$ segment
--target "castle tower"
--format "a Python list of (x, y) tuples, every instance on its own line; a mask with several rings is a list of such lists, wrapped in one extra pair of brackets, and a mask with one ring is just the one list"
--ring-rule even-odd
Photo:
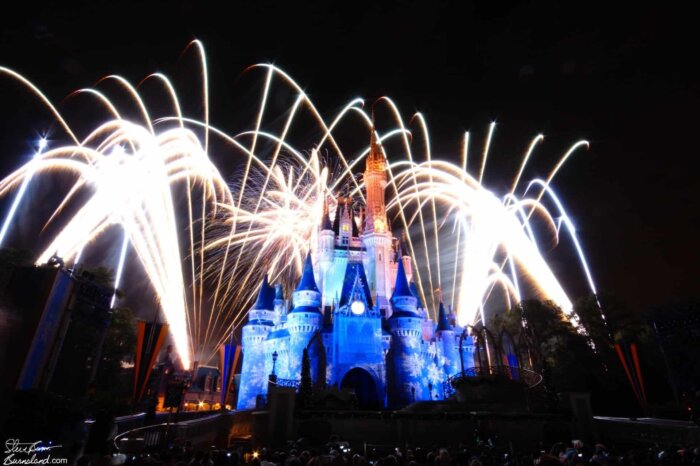
[(370, 151), (366, 161), (366, 166), (364, 174), (364, 181), (366, 193), (366, 206), (364, 230), (362, 239), (367, 252), (366, 261), (366, 268), (370, 287), (373, 291), (373, 299), (378, 308), (389, 312), (388, 297), (391, 293), (390, 264), (392, 260), (391, 235), (390, 229), (387, 219), (385, 201), (385, 189), (387, 184), (386, 161), (381, 145), (377, 142), (374, 127), (371, 128)]
[[(290, 378), (300, 378), (302, 356), (303, 352), (316, 332), (322, 329), (323, 317), (321, 311), (321, 293), (318, 288), (315, 279), (310, 251), (306, 258), (303, 272), (300, 282), (293, 294), (293, 309), (287, 316), (287, 326), (290, 336), (289, 369)], [(316, 374), (313, 373), (313, 368), (316, 366), (312, 360), (312, 379), (316, 380)]]
[(435, 340), (438, 346), (438, 353), (443, 356), (440, 358), (441, 368), (444, 373), (445, 378), (456, 374), (460, 371), (459, 354), (458, 347), (456, 343), (454, 330), (448, 319), (443, 303), (440, 301), (438, 316), (438, 321), (435, 330)]
[(286, 311), (287, 311), (284, 298), (282, 284), (279, 283), (274, 286), (275, 293), (274, 298), (274, 309), (275, 317), (274, 324), (277, 325), (286, 322)]
[(335, 234), (328, 213), (327, 206), (324, 202), (324, 212), (322, 222), (318, 236), (318, 246), (317, 251), (320, 270), (320, 283), (323, 299), (322, 306), (332, 306), (332, 297), (329, 289), (334, 258), (334, 254)]
[[(342, 208), (340, 220), (340, 225), (339, 240), (341, 246), (346, 246), (350, 243), (352, 236), (353, 228), (352, 224), (354, 220), (352, 218), (351, 207), (347, 201), (342, 204)], [(341, 204), (339, 202), (338, 208), (341, 208)]]
[(237, 404), (237, 409), (253, 409), (256, 404), (256, 396), (267, 394), (267, 383), (269, 371), (264, 348), (264, 342), (273, 326), (273, 320), (275, 316), (275, 290), (268, 283), (267, 274), (265, 276), (256, 301), (249, 313), (249, 320), (242, 330), (242, 342), (243, 360), (241, 372), (241, 378)]
[(387, 358), (388, 403), (390, 408), (397, 409), (423, 398), (424, 388), (422, 382), (425, 362), (421, 355), (422, 333), (422, 319), (417, 312), (417, 298), (411, 293), (406, 276), (402, 260), (398, 266), (396, 284), (391, 300), (393, 310), (388, 322), (391, 335), (391, 342)]
[(410, 284), (413, 280), (412, 261), (410, 254), (410, 248), (408, 247), (405, 230), (401, 236), (399, 243), (398, 254), (398, 259), (402, 261), (407, 278)]
[(387, 184), (386, 167), (386, 163), (384, 154), (380, 144), (376, 141), (376, 133), (373, 125), (371, 129), (370, 144), (370, 151), (366, 161), (366, 166), (364, 174), (364, 178), (366, 194), (366, 200), (365, 231), (382, 233), (388, 231), (385, 203), (385, 189)]

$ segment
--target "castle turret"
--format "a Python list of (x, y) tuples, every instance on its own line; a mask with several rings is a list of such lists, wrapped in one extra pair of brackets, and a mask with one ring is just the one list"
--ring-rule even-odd
[(307, 254), (301, 279), (297, 287), (293, 293), (293, 304), (294, 308), (292, 312), (296, 311), (299, 308), (315, 308), (319, 313), (321, 294), (316, 283), (310, 250)]
[(404, 269), (408, 280), (410, 284), (413, 278), (412, 263), (412, 259), (410, 255), (410, 249), (408, 246), (405, 230), (400, 237), (398, 250), (397, 259), (403, 262)]
[(321, 286), (322, 294), (324, 300), (322, 304), (326, 306), (332, 305), (332, 298), (329, 291), (334, 256), (335, 234), (327, 210), (326, 204), (324, 202), (324, 212), (322, 222), (318, 236), (318, 246), (317, 251), (320, 269)]
[[(303, 272), (300, 282), (293, 294), (293, 308), (287, 317), (287, 326), (290, 336), (289, 374), (293, 378), (299, 378), (301, 369), (301, 363), (303, 351), (315, 333), (321, 330), (323, 317), (321, 311), (321, 294), (315, 281), (310, 251), (306, 258)], [(316, 365), (312, 363), (312, 368)]]
[[(345, 246), (349, 244), (352, 237), (353, 229), (353, 221), (352, 217), (351, 208), (346, 201), (342, 206), (342, 210), (340, 220), (340, 228), (339, 237), (340, 245)], [(341, 208), (341, 204), (339, 204), (338, 208)]]
[(418, 316), (417, 309), (418, 300), (411, 290), (408, 282), (403, 264), (401, 261), (398, 266), (396, 282), (393, 293), (391, 297), (392, 315), (399, 312), (408, 313)]
[(441, 354), (441, 358), (439, 358), (440, 366), (446, 377), (456, 374), (460, 371), (459, 352), (455, 337), (455, 333), (453, 328), (448, 319), (443, 303), (440, 301), (437, 324), (435, 330), (435, 339), (438, 346), (438, 354)]
[(399, 262), (395, 288), (391, 298), (393, 312), (388, 320), (391, 342), (387, 358), (388, 396), (389, 407), (398, 409), (424, 397), (422, 379), (425, 363), (421, 355), (422, 333), (422, 320), (417, 311), (417, 298), (411, 293), (402, 262)]
[(286, 322), (286, 307), (283, 293), (283, 289), (282, 284), (279, 283), (274, 286), (275, 293), (274, 298), (274, 309), (275, 317), (274, 324), (278, 325), (281, 323)]
[(369, 155), (366, 160), (366, 166), (364, 174), (364, 181), (366, 192), (366, 206), (364, 230), (362, 237), (363, 243), (367, 251), (365, 264), (371, 288), (374, 292), (373, 298), (378, 308), (386, 310), (389, 306), (388, 297), (391, 291), (391, 281), (390, 272), (394, 254), (390, 229), (387, 219), (385, 201), (385, 189), (387, 184), (386, 163), (384, 154), (375, 134), (374, 125), (371, 130)]
[(257, 396), (267, 394), (267, 387), (268, 371), (264, 348), (264, 342), (273, 326), (275, 315), (275, 290), (268, 283), (267, 274), (265, 276), (256, 301), (249, 313), (249, 320), (242, 330), (242, 350), (244, 355), (241, 373), (241, 379), (237, 405), (237, 409), (251, 409), (255, 407)]
[(366, 162), (366, 166), (364, 174), (364, 180), (366, 191), (366, 203), (367, 207), (365, 219), (365, 232), (375, 232), (382, 233), (387, 231), (388, 227), (384, 196), (387, 183), (386, 167), (386, 163), (383, 151), (379, 142), (377, 141), (374, 127), (372, 125), (370, 139), (370, 150)]

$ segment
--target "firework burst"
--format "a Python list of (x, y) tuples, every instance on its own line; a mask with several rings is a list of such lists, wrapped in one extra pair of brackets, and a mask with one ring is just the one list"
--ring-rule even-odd
[[(272, 65), (255, 65), (247, 73), (263, 72), (262, 95), (250, 127), (232, 136), (210, 125), (205, 54), (199, 41), (191, 43), (200, 58), (204, 115), (197, 119), (184, 116), (174, 88), (167, 77), (156, 73), (146, 78), (159, 82), (173, 113), (153, 118), (136, 88), (119, 75), (104, 78), (117, 83), (139, 111), (140, 121), (124, 120), (117, 104), (97, 88), (79, 90), (73, 95), (86, 94), (113, 115), (80, 140), (52, 102), (25, 78), (2, 67), (0, 71), (25, 85), (46, 105), (63, 128), (71, 143), (45, 151), (0, 182), (0, 195), (21, 187), (32, 176), (43, 177), (55, 172), (71, 172), (77, 178), (57, 210), (46, 220), (63, 225), (37, 260), (41, 263), (56, 251), (66, 259), (79, 255), (84, 247), (112, 225), (120, 225), (145, 272), (172, 329), (176, 347), (186, 366), (193, 360), (206, 361), (241, 323), (265, 273), (289, 289), (299, 276), (306, 251), (316, 248), (316, 236), (323, 215), (336, 209), (339, 195), (364, 203), (364, 185), (355, 174), (363, 169), (370, 146), (346, 150), (336, 134), (338, 128), (354, 124), (355, 141), (368, 141), (371, 130), (387, 155), (387, 204), (393, 216), (393, 230), (407, 233), (406, 242), (414, 264), (414, 279), (424, 303), (434, 316), (440, 298), (454, 305), (461, 325), (485, 318), (483, 310), (494, 290), (500, 288), (509, 304), (522, 298), (521, 283), (530, 282), (542, 297), (556, 301), (576, 323), (569, 298), (540, 251), (532, 221), (544, 221), (556, 243), (562, 227), (571, 235), (591, 289), (596, 290), (573, 226), (552, 186), (553, 178), (570, 156), (588, 143), (579, 141), (565, 153), (545, 180), (533, 180), (522, 193), (519, 188), (528, 162), (543, 137), (538, 135), (528, 147), (510, 191), (499, 197), (482, 185), (495, 125), (491, 124), (485, 141), (478, 176), (466, 171), (470, 135), (466, 134), (459, 165), (433, 159), (426, 121), (418, 112), (406, 122), (396, 104), (388, 96), (377, 99), (372, 108), (391, 117), (390, 128), (376, 128), (361, 99), (354, 99), (327, 121), (299, 85), (288, 74)], [(211, 137), (230, 149), (241, 170), (236, 182), (227, 187), (208, 155)], [(290, 92), (292, 106), (281, 110), (271, 108), (269, 96), (273, 86), (282, 86)], [(294, 146), (294, 129), (304, 120), (304, 141), (313, 135), (314, 148)], [(65, 207), (77, 199), (86, 199), (73, 215), (65, 215)], [(172, 191), (180, 185), (186, 194), (186, 202), (178, 203)], [(547, 201), (556, 207), (556, 221), (546, 208)]]

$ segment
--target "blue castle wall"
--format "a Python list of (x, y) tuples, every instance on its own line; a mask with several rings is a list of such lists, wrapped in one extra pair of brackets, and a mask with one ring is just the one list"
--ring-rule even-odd
[[(292, 305), (288, 312), (279, 286), (276, 291), (264, 280), (243, 332), (243, 361), (237, 409), (253, 409), (256, 405), (256, 398), (267, 393), (268, 377), (273, 371), (273, 352), (277, 353), (274, 374), (281, 379), (300, 380), (303, 349), (308, 348), (313, 383), (355, 389), (362, 404), (385, 408), (398, 409), (414, 401), (444, 398), (443, 384), (448, 377), (461, 371), (459, 352), (459, 338), (463, 329), (453, 326), (444, 307), (440, 306), (437, 323), (433, 323), (416, 294), (415, 285), (409, 284), (402, 260), (397, 262), (390, 309), (381, 309), (374, 304), (362, 259), (345, 263), (343, 275), (333, 273), (325, 277), (342, 276), (341, 283), (329, 285), (337, 294), (330, 306), (321, 306), (325, 299), (315, 277), (313, 258), (310, 252), (306, 260), (302, 277), (292, 296)], [(473, 367), (473, 340), (466, 336), (462, 345), (464, 368)]]

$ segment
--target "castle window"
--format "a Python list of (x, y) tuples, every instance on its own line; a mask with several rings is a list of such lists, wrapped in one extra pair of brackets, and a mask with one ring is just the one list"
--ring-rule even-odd
[(349, 230), (349, 226), (346, 224), (345, 223), (342, 227), (342, 231), (344, 232), (348, 232)]

